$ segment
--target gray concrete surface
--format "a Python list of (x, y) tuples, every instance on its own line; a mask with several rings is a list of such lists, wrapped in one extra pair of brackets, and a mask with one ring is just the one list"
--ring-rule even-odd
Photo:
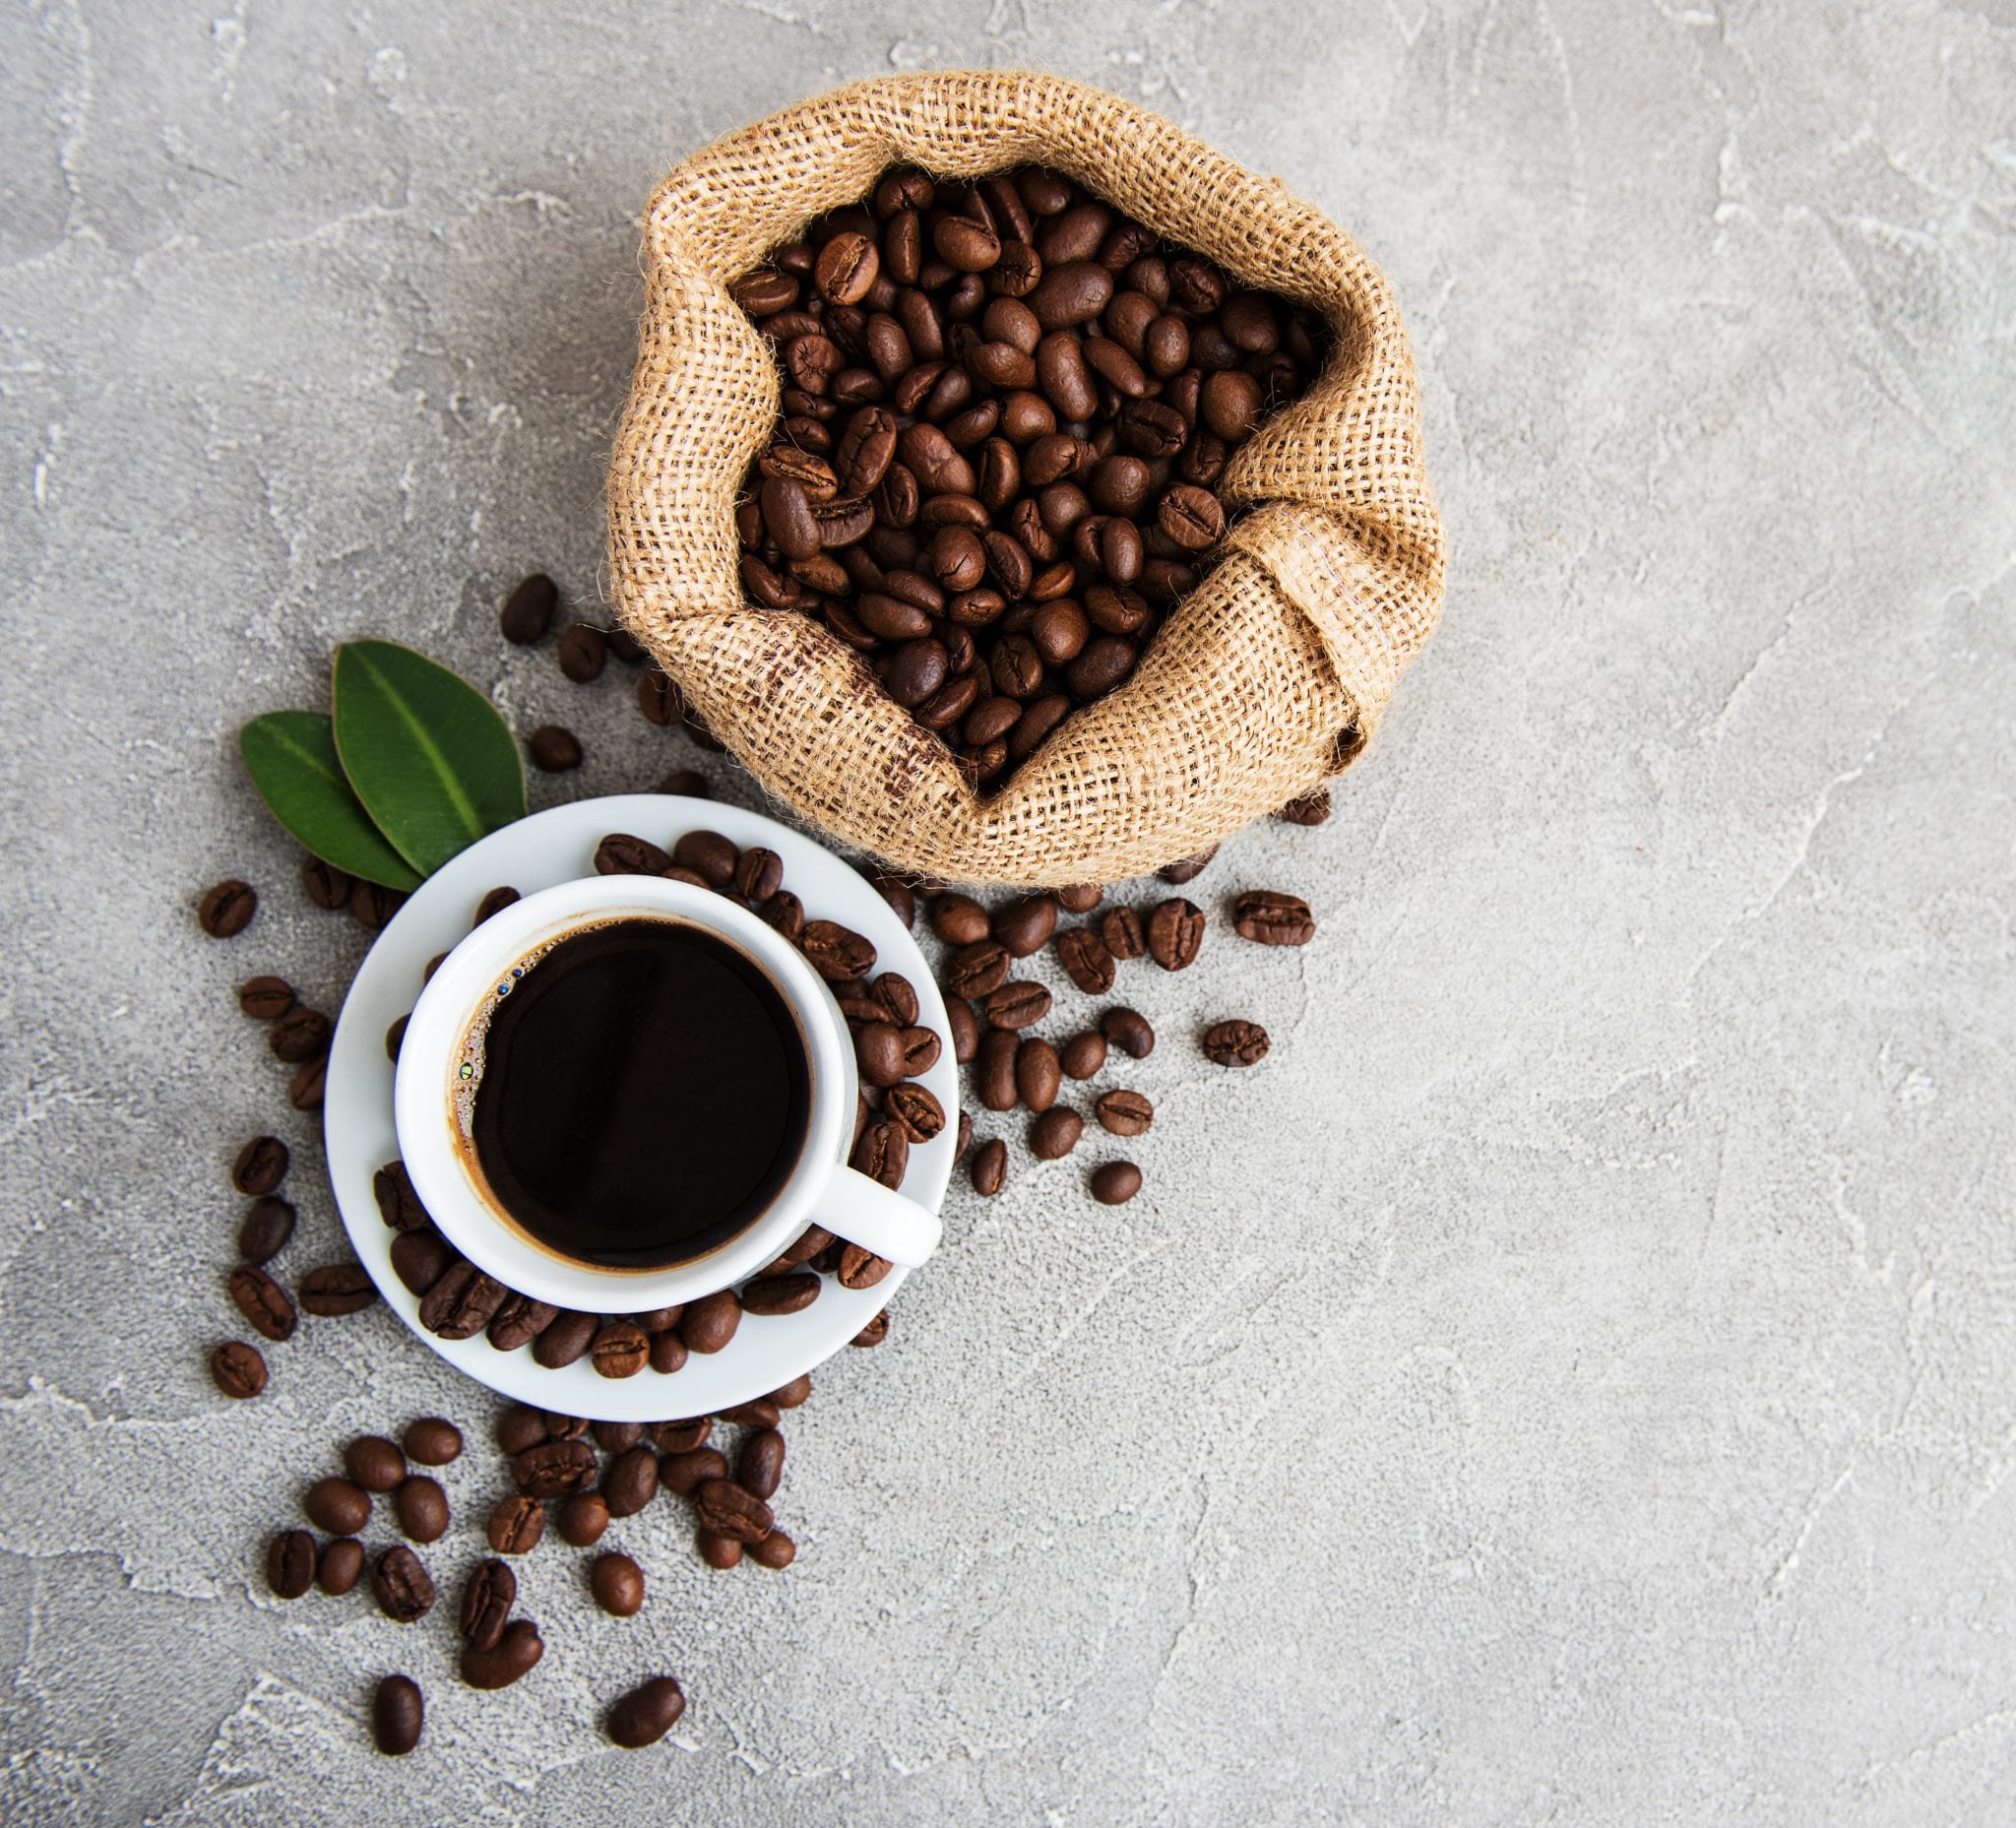
[[(1388, 6), (757, 4), (532, 8), (50, 2), (0, 24), (0, 412), (4, 412), (5, 1219), (0, 1261), (0, 1814), (14, 1824), (714, 1821), (1075, 1824), (1991, 1824), (2016, 1814), (2016, 18), (2007, 7), (1396, 0)], [(1135, 985), (1169, 1039), (1136, 1080), (1160, 1102), (1148, 1198), (1102, 1214), (1059, 1168), (953, 1206), (947, 1254), (905, 1294), (893, 1345), (836, 1366), (795, 1429), (784, 1505), (805, 1547), (788, 1577), (706, 1578), (665, 1513), (633, 1532), (656, 1587), (639, 1620), (595, 1619), (571, 1553), (535, 1556), (526, 1590), (552, 1647), (536, 1676), (499, 1697), (457, 1687), (443, 1619), (402, 1634), (361, 1600), (277, 1605), (256, 1578), (261, 1539), (345, 1435), (440, 1407), (479, 1428), (489, 1408), (379, 1314), (306, 1327), (260, 1404), (227, 1407), (202, 1369), (225, 1318), (229, 1153), (276, 1108), (278, 1077), (227, 990), (258, 968), (337, 998), (362, 935), (309, 912), (231, 754), (241, 719), (318, 697), (332, 640), (403, 635), (472, 672), (521, 721), (577, 721), (594, 756), (575, 791), (648, 784), (683, 747), (494, 640), (495, 594), (535, 563), (594, 598), (599, 467), (629, 370), (638, 209), (661, 168), (723, 129), (854, 74), (963, 62), (1045, 64), (1153, 103), (1325, 206), (1386, 264), (1413, 322), (1456, 560), (1444, 628), (1323, 832), (1253, 831), (1203, 884), (1304, 890), (1325, 931), (1300, 957), (1218, 946), (1188, 977)], [(594, 1729), (608, 1694), (668, 1666), (694, 1696), (673, 1749), (619, 1754)], [(365, 1748), (367, 1682), (403, 1665), (433, 1697), (425, 1751), (395, 1768)], [(1276, 1058), (1228, 1084), (1183, 1044), (1197, 1018), (1236, 1010), (1276, 1029)], [(192, 896), (230, 869), (268, 889), (258, 924), (228, 948), (196, 936)], [(300, 1268), (335, 1246), (308, 1125), (288, 1123), (305, 1161)], [(476, 1455), (452, 1473), (461, 1568), (498, 1471)]]

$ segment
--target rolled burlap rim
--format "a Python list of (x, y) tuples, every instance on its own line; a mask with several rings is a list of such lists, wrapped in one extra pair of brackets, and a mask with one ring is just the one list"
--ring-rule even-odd
[[(1401, 673), (1425, 642), (1440, 609), (1446, 542), (1421, 462), (1418, 401), (1411, 351), (1385, 278), (1342, 230), (1275, 180), (1256, 176), (1160, 117), (1086, 86), (1028, 72), (958, 72), (866, 80), (794, 106), (716, 142), (668, 173), (649, 204), (643, 251), (647, 295), (632, 392), (616, 442), (607, 488), (612, 591), (616, 611), (670, 674), (705, 724), (779, 800), (835, 836), (908, 872), (976, 884), (1045, 886), (1122, 879), (1207, 848), (1340, 770), (1373, 734)], [(748, 606), (740, 587), (733, 510), (746, 471), (777, 425), (781, 383), (777, 356), (725, 287), (823, 212), (858, 201), (888, 165), (908, 162), (946, 178), (974, 178), (1027, 162), (1059, 169), (1169, 238), (1216, 260), (1238, 284), (1275, 291), (1322, 312), (1337, 332), (1330, 363), (1306, 395), (1260, 429), (1228, 468), (1218, 492), (1236, 518), (1213, 571), (1170, 614), (1125, 686), (1070, 717), (997, 792), (975, 792), (944, 744), (892, 701), (852, 651), (808, 616)]]

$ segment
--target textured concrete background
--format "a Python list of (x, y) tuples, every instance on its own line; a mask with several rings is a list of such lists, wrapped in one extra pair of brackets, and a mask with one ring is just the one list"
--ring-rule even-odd
[[(5, 1218), (0, 1275), (0, 1811), (10, 1823), (711, 1820), (1221, 1824), (1989, 1823), (2016, 1811), (2016, 18), (2006, 4), (1863, 9), (1561, 0), (1398, 0), (1375, 6), (771, 4), (530, 8), (15, 3), (0, 27), (5, 646)], [(535, 564), (594, 597), (599, 468), (630, 365), (638, 210), (662, 167), (724, 129), (849, 76), (960, 62), (1043, 64), (1142, 98), (1320, 203), (1385, 262), (1412, 320), (1456, 560), (1444, 628), (1322, 832), (1253, 831), (1201, 885), (1303, 890), (1325, 932), (1295, 957), (1221, 943), (1186, 978), (1133, 984), (1169, 1039), (1134, 1078), (1159, 1101), (1147, 1198), (1099, 1214), (1063, 1167), (953, 1205), (947, 1254), (904, 1294), (893, 1344), (836, 1366), (795, 1427), (783, 1509), (805, 1546), (791, 1574), (707, 1577), (663, 1510), (631, 1532), (657, 1586), (639, 1620), (592, 1619), (572, 1553), (535, 1555), (526, 1588), (551, 1647), (536, 1676), (498, 1697), (458, 1687), (442, 1618), (402, 1635), (362, 1599), (275, 1604), (257, 1578), (261, 1541), (346, 1434), (443, 1407), (476, 1429), (489, 1412), (383, 1313), (305, 1326), (260, 1404), (226, 1406), (202, 1367), (225, 1323), (229, 1154), (278, 1104), (279, 1077), (227, 989), (258, 968), (338, 997), (363, 935), (307, 910), (229, 746), (247, 715), (319, 698), (331, 641), (367, 631), (408, 637), (482, 680), (521, 723), (562, 714), (586, 730), (593, 790), (648, 785), (686, 748), (494, 639), (496, 593)], [(695, 1698), (674, 1750), (614, 1753), (593, 1724), (609, 1693), (668, 1666)], [(431, 1694), (427, 1748), (396, 1768), (365, 1749), (367, 1683), (404, 1665)], [(1239, 1011), (1275, 1028), (1276, 1058), (1228, 1083), (1183, 1044), (1197, 1017)], [(227, 948), (196, 936), (192, 896), (229, 870), (269, 891), (256, 926)], [(499, 1475), (476, 1454), (453, 1471), (458, 1573)], [(308, 1159), (295, 1272), (335, 1247), (306, 1123), (287, 1126)]]

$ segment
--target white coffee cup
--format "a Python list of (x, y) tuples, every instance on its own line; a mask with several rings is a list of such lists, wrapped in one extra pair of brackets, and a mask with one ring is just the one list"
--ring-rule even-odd
[[(859, 1082), (851, 1038), (832, 992), (797, 948), (754, 914), (701, 888), (657, 877), (613, 875), (581, 879), (528, 896), (481, 923), (447, 956), (414, 1005), (399, 1053), (395, 1082), (395, 1116), (402, 1158), (420, 1200), (445, 1238), (480, 1269), (527, 1296), (593, 1313), (630, 1313), (691, 1301), (739, 1282), (777, 1257), (813, 1224), (902, 1266), (914, 1267), (932, 1254), (942, 1233), (936, 1215), (849, 1166)], [(457, 1110), (465, 1040), (514, 968), (544, 946), (582, 930), (628, 918), (667, 919), (691, 925), (743, 954), (778, 990), (799, 1034), (809, 1074), (808, 1117), (796, 1163), (765, 1211), (707, 1254), (669, 1267), (633, 1270), (607, 1267), (561, 1254), (532, 1236), (496, 1204), (475, 1169)]]

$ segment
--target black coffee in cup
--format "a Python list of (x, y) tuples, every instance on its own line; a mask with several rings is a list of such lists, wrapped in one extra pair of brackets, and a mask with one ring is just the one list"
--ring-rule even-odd
[(802, 1036), (779, 988), (750, 958), (704, 929), (671, 919), (640, 917), (605, 922), (560, 938), (499, 977), (464, 1046), (459, 1115), (475, 1167), (494, 1204), (533, 1239), (558, 1254), (603, 1267), (644, 1270), (693, 1261), (730, 1239), (764, 1214), (796, 1166), (810, 1122), (810, 1072)]

